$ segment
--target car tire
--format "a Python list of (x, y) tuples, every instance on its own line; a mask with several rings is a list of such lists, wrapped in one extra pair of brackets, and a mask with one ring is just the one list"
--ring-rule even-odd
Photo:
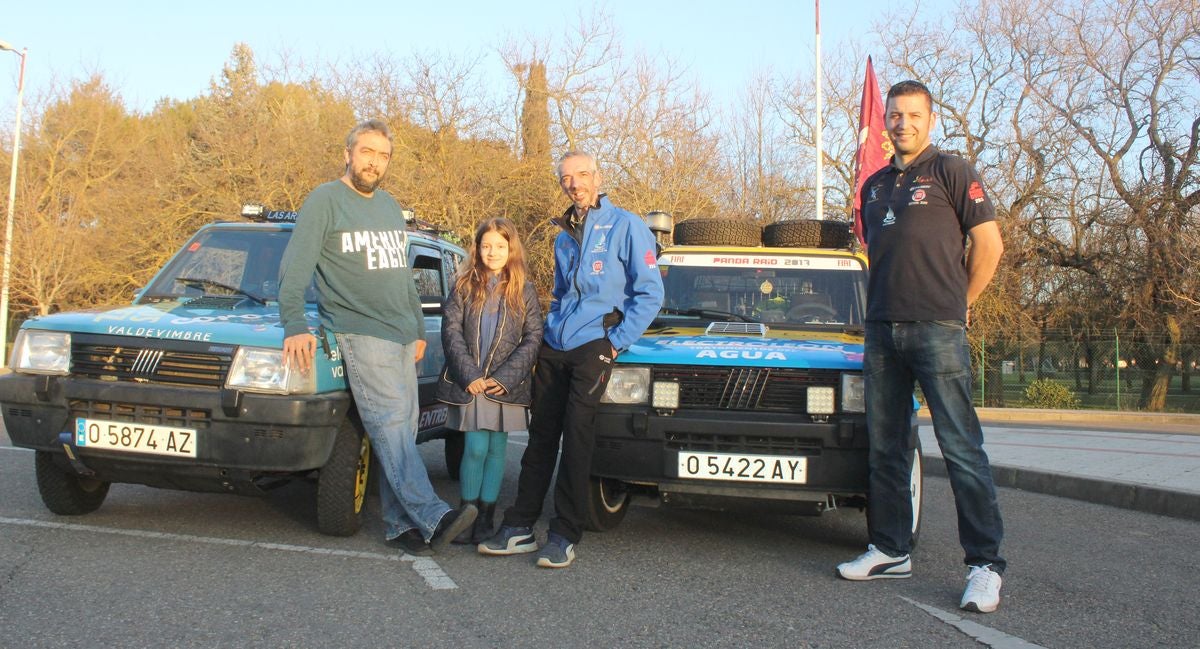
[(55, 461), (51, 452), (38, 450), (35, 455), (35, 471), (39, 493), (46, 507), (52, 512), (59, 515), (81, 515), (93, 512), (100, 507), (106, 498), (111, 483), (78, 475), (74, 472), (63, 470)]
[(319, 531), (330, 536), (351, 536), (357, 533), (361, 525), (361, 513), (368, 488), (371, 460), (369, 437), (348, 417), (340, 426), (328, 462), (318, 471), (317, 492), (317, 518)]
[(590, 480), (585, 528), (590, 531), (599, 532), (609, 531), (619, 525), (627, 513), (630, 497), (625, 485), (620, 481), (608, 478), (603, 478), (593, 476)]
[(850, 225), (844, 221), (805, 219), (804, 220), (782, 221), (768, 225), (764, 228), (762, 238), (765, 245), (771, 247), (849, 248), (851, 241)]
[(694, 218), (676, 224), (674, 228), (673, 243), (680, 245), (709, 245), (755, 247), (761, 245), (762, 230), (757, 224), (741, 220), (712, 218)]
[(458, 431), (447, 431), (444, 440), (444, 457), (446, 465), (447, 474), (451, 480), (459, 480), (462, 461), (465, 450), (465, 434)]

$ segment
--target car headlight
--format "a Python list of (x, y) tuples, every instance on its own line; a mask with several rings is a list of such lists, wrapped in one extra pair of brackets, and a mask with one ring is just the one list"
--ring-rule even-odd
[(601, 399), (601, 403), (630, 404), (644, 404), (648, 401), (650, 378), (650, 367), (618, 367), (612, 370), (607, 388)]
[(71, 338), (70, 333), (41, 330), (21, 329), (15, 339), (9, 365), (14, 371), (34, 374), (67, 375), (70, 369)]
[(863, 375), (859, 374), (842, 374), (842, 410), (846, 412), (865, 412), (865, 388)]
[(225, 387), (255, 392), (278, 394), (313, 393), (316, 387), (316, 370), (315, 366), (306, 373), (302, 373), (294, 368), (285, 366), (283, 362), (283, 350), (244, 346), (235, 353), (226, 382)]

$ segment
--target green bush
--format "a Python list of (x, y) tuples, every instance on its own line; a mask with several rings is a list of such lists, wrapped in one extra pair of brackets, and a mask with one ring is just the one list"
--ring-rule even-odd
[(1076, 409), (1080, 407), (1080, 401), (1068, 387), (1049, 379), (1038, 379), (1031, 382), (1025, 390), (1025, 399), (1031, 407), (1053, 409)]

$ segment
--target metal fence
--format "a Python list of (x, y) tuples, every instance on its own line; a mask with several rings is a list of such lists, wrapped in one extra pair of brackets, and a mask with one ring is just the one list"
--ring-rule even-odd
[(1200, 365), (1200, 340), (1184, 340), (1169, 357), (1175, 362), (1164, 363), (1164, 349), (1168, 348), (1166, 339), (1153, 339), (1112, 331), (1099, 335), (1082, 335), (1064, 331), (1047, 330), (1033, 335), (1002, 335), (971, 331), (976, 405), (990, 407), (1072, 408), (1118, 410), (1147, 410), (1155, 395), (1165, 387), (1162, 412), (1200, 413), (1200, 380), (1193, 380)]

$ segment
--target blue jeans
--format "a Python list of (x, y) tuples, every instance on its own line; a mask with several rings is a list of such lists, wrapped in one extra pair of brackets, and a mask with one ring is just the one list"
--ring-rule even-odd
[(866, 413), (870, 443), (870, 485), (868, 517), (871, 542), (883, 552), (896, 556), (909, 553), (911, 548), (910, 435), (914, 382), (919, 382), (926, 400), (954, 494), (957, 513), (959, 537), (967, 566), (990, 564), (995, 571), (1002, 574), (1007, 564), (998, 553), (1004, 530), (989, 462), (983, 447), (982, 429), (971, 401), (971, 360), (963, 321), (867, 322), (864, 362)]
[(385, 538), (391, 540), (416, 527), (427, 541), (441, 520), (451, 509), (434, 491), (416, 446), (418, 423), (418, 387), (415, 362), (415, 347), (365, 335), (338, 333), (336, 339), (343, 357), (347, 380), (354, 396), (357, 409), (385, 479), (379, 480), (382, 516), (385, 528)]

